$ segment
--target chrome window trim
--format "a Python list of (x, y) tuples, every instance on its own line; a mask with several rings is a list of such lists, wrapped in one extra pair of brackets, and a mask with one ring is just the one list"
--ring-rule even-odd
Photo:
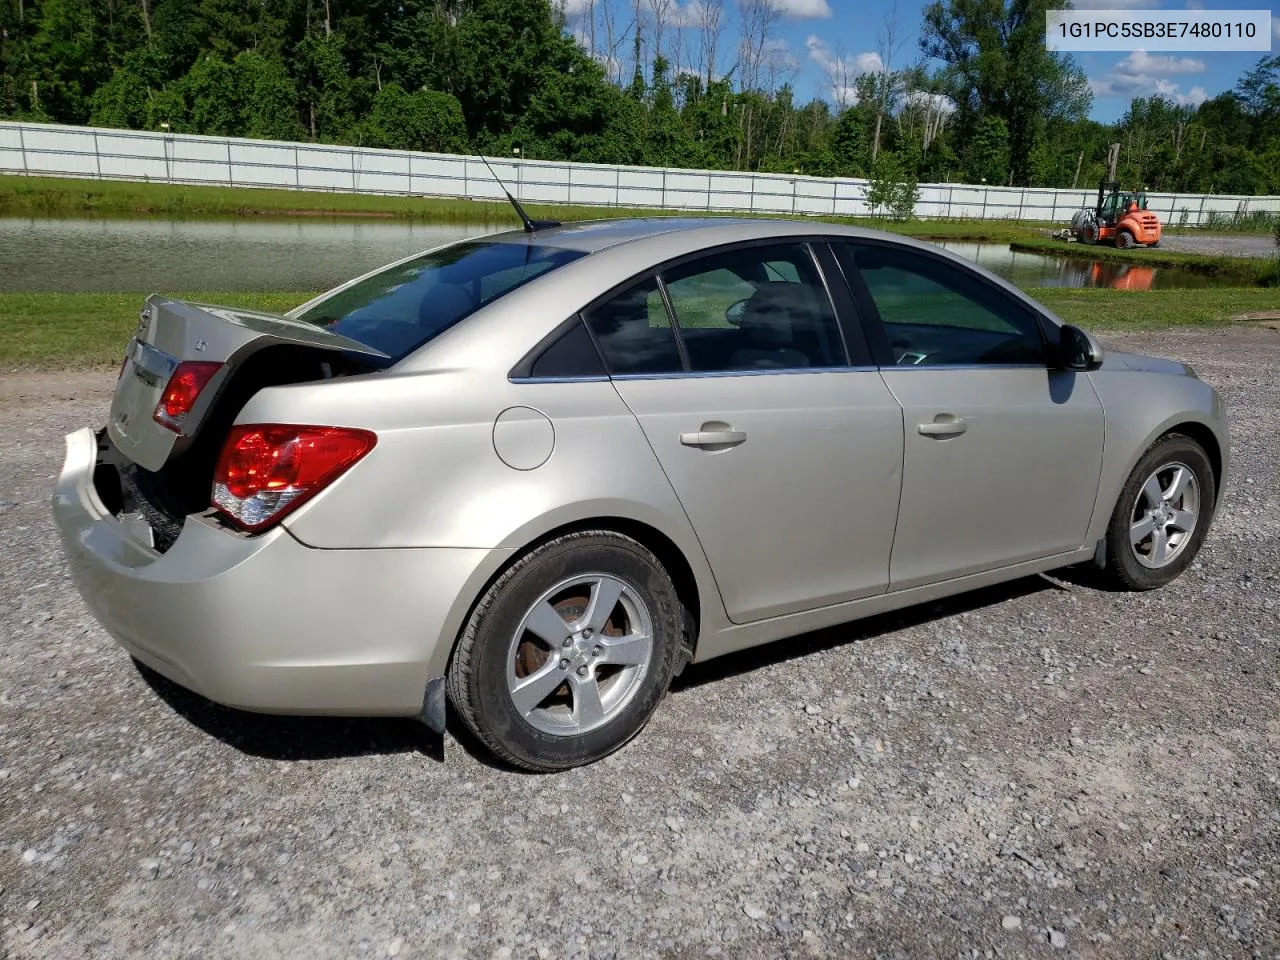
[(583, 376), (559, 376), (537, 377), (509, 377), (508, 382), (515, 384), (567, 383), (596, 382), (608, 382), (612, 379), (607, 375), (585, 375)]
[(965, 371), (1038, 370), (1048, 372), (1052, 369), (1043, 364), (969, 364), (909, 365), (861, 365), (717, 371), (674, 371), (665, 373), (623, 374), (608, 376), (554, 377), (508, 377), (508, 383), (517, 384), (604, 382), (616, 381), (715, 378), (750, 376), (820, 374), (861, 372), (952, 371)]
[(825, 366), (819, 367), (780, 368), (709, 371), (688, 371), (654, 374), (624, 374), (611, 377), (612, 380), (691, 379), (698, 378), (719, 378), (749, 376), (821, 374), (878, 371), (876, 366)]
[(979, 370), (994, 371), (1019, 369), (1048, 371), (1054, 369), (1043, 363), (991, 364), (968, 363), (956, 364), (938, 364), (916, 363), (914, 364), (900, 364), (885, 365), (878, 368), (883, 371), (920, 371)]

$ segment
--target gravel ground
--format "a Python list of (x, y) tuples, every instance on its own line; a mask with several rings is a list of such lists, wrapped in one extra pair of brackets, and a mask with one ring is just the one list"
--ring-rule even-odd
[(1164, 233), (1162, 240), (1162, 248), (1178, 252), (1214, 256), (1232, 256), (1262, 258), (1275, 256), (1277, 251), (1274, 238), (1269, 234), (1217, 234), (1193, 232), (1184, 234)]
[(691, 668), (636, 743), (590, 769), (539, 778), (498, 769), (451, 739), (441, 764), (411, 722), (263, 718), (227, 712), (137, 670), (90, 619), (66, 577), (46, 503), (65, 431), (104, 418), (103, 378), (0, 379), (0, 956), (23, 957), (735, 957), (1280, 957), (1280, 724), (1276, 712), (1280, 646), (1279, 333), (1241, 328), (1128, 336), (1122, 345), (1187, 360), (1224, 391), (1233, 412), (1235, 475), (1201, 560), (1174, 586), (1143, 596), (1099, 591), (1082, 576), (1040, 577)]

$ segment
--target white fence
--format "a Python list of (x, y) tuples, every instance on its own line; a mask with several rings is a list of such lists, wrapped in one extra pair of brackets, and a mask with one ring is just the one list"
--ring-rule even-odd
[[(480, 160), (464, 156), (326, 145), (54, 125), (0, 122), (0, 173), (175, 183), (501, 200), (502, 192)], [(738, 211), (808, 215), (870, 216), (865, 179), (619, 166), (520, 159), (491, 160), (494, 169), (520, 199), (535, 202), (694, 211)], [(1096, 203), (1096, 191), (922, 183), (915, 213), (921, 218), (973, 218), (1061, 222), (1078, 209)], [(1149, 194), (1150, 206), (1168, 224), (1202, 225), (1212, 213), (1228, 216), (1258, 211), (1280, 214), (1280, 197)]]

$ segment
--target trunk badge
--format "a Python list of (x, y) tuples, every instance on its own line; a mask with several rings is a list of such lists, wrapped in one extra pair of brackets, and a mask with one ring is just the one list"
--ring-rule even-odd
[(207, 341), (204, 339), (200, 339), (195, 343), (194, 348), (197, 351), (204, 351), (207, 347)]

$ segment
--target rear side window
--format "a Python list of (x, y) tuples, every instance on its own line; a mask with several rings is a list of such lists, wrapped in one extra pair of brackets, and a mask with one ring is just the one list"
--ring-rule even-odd
[(832, 304), (807, 246), (801, 242), (740, 247), (686, 262), (661, 274), (690, 362), (694, 371), (789, 370), (843, 366), (846, 362), (843, 342)]
[(295, 318), (343, 335), (388, 354), (394, 363), (451, 325), (533, 279), (585, 255), (579, 252), (529, 241), (474, 241), (448, 246), (385, 269), (329, 297)]
[(606, 371), (590, 335), (581, 319), (577, 317), (566, 332), (559, 336), (537, 356), (529, 366), (527, 376), (540, 379), (574, 378), (604, 376)]
[(650, 277), (628, 288), (621, 293), (583, 313), (584, 318), (601, 349), (610, 374), (658, 374), (682, 371), (682, 362), (675, 332), (671, 324), (655, 278)]

